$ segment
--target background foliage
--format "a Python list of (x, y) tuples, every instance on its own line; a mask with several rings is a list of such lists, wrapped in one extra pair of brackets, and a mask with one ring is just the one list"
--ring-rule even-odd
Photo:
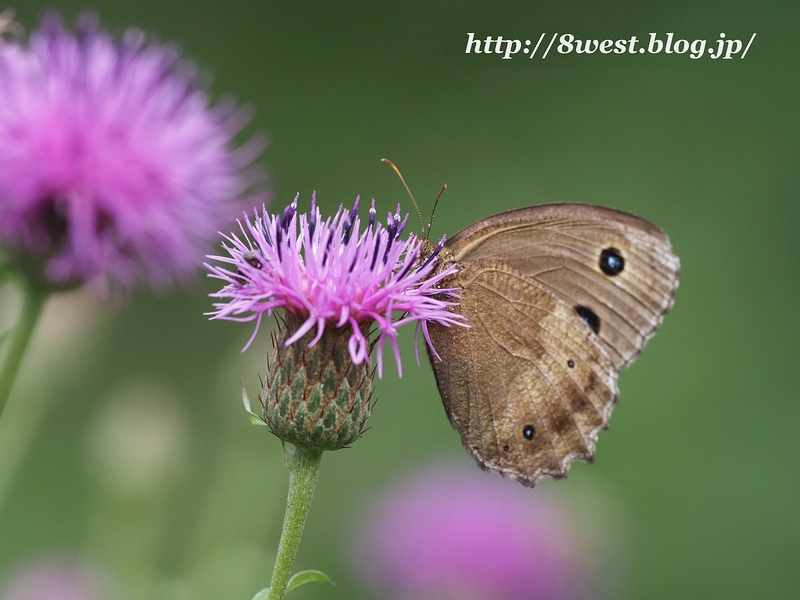
[[(328, 211), (360, 194), (387, 210), (398, 202), (411, 209), (398, 180), (379, 159), (386, 156), (399, 165), (426, 214), (442, 182), (449, 186), (437, 213), (433, 236), (451, 233), (488, 214), (533, 203), (579, 201), (608, 205), (640, 214), (666, 229), (683, 264), (676, 307), (637, 364), (621, 376), (621, 403), (600, 441), (595, 465), (574, 465), (568, 480), (539, 486), (572, 504), (598, 529), (596, 547), (617, 579), (619, 598), (786, 598), (799, 596), (800, 511), (797, 297), (800, 290), (800, 207), (797, 31), (800, 5), (790, 2), (555, 3), (535, 2), (320, 2), (63, 0), (56, 5), (69, 22), (85, 7), (98, 12), (105, 27), (120, 31), (133, 24), (174, 42), (214, 76), (213, 89), (258, 108), (252, 131), (267, 130), (272, 143), (265, 155), (278, 208), (299, 192), (306, 203), (314, 189)], [(159, 297), (141, 291), (126, 305), (108, 311), (79, 293), (52, 303), (16, 392), (29, 395), (29, 421), (45, 412), (17, 474), (0, 483), (9, 487), (0, 514), (0, 579), (21, 561), (47, 553), (80, 554), (107, 572), (136, 598), (247, 598), (267, 584), (288, 482), (278, 441), (249, 423), (239, 401), (240, 379), (255, 392), (267, 347), (267, 334), (243, 356), (239, 351), (251, 333), (249, 326), (205, 321), (213, 285), (199, 277), (196, 287)], [(351, 538), (371, 497), (398, 475), (443, 457), (470, 462), (444, 417), (429, 366), (414, 367), (411, 329), (403, 337), (406, 376), (398, 381), (391, 368), (380, 384), (371, 429), (352, 449), (327, 454), (296, 568), (322, 568), (340, 584), (330, 589), (308, 586), (291, 593), (297, 598), (368, 598), (349, 563)], [(553, 56), (544, 61), (464, 54), (466, 32), (534, 40), (543, 32), (571, 32), (580, 38), (619, 39), (673, 31), (689, 40), (758, 35), (745, 61), (659, 55)], [(162, 447), (172, 461), (141, 473), (115, 456), (113, 436), (102, 434), (110, 422), (129, 423), (139, 418), (153, 437), (133, 444), (133, 452)], [(17, 18), (30, 30), (48, 3), (23, 0)], [(15, 295), (4, 289), (0, 305), (7, 321), (15, 313)]]

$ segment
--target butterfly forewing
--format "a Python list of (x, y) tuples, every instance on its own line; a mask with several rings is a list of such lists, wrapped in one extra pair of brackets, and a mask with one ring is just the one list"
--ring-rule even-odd
[[(654, 334), (664, 315), (672, 305), (678, 281), (679, 263), (664, 232), (648, 221), (627, 213), (608, 208), (579, 204), (554, 204), (525, 208), (498, 214), (478, 222), (454, 236), (448, 243), (456, 262), (462, 264), (481, 259), (490, 259), (509, 265), (525, 276), (544, 284), (575, 310), (582, 307), (597, 315), (598, 334), (618, 368), (635, 360), (649, 338)], [(606, 250), (611, 250), (625, 262), (619, 273), (609, 275), (601, 269), (601, 260)]]
[(465, 316), (470, 328), (430, 326), (431, 339), (442, 361), (431, 359), (447, 414), (468, 449), (482, 466), (499, 471), (532, 486), (541, 475), (563, 476), (574, 459), (592, 460), (599, 430), (605, 428), (617, 395), (618, 368), (635, 360), (671, 306), (678, 281), (678, 261), (665, 234), (653, 224), (627, 213), (590, 205), (568, 204), (537, 206), (495, 215), (468, 227), (447, 242), (439, 269), (455, 262), (459, 270), (454, 284), (461, 288), (458, 310)]

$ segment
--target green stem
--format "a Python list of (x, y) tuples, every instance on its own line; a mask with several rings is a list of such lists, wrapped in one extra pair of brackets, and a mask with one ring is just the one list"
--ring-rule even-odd
[(0, 373), (0, 418), (1, 418), (17, 376), (22, 359), (30, 341), (32, 334), (39, 319), (49, 294), (43, 290), (26, 287), (23, 303), (22, 313), (14, 328), (7, 352)]
[(318, 479), (322, 451), (314, 450), (297, 446), (290, 470), (289, 489), (287, 505), (279, 547), (274, 568), (268, 600), (282, 600), (285, 596), (291, 572), (292, 564), (295, 558), (315, 487)]

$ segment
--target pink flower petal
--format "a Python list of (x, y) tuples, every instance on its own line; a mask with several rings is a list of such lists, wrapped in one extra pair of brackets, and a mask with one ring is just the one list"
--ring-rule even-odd
[(223, 301), (215, 303), (211, 319), (241, 320), (243, 314), (256, 314), (282, 307), (305, 319), (304, 324), (286, 341), (287, 345), (296, 342), (316, 324), (318, 332), (308, 346), (316, 345), (326, 327), (340, 328), (349, 323), (353, 331), (347, 345), (355, 364), (369, 360), (370, 343), (359, 329), (366, 323), (376, 322), (378, 373), (382, 377), (383, 345), (388, 338), (400, 373), (402, 368), (397, 340), (397, 327), (406, 323), (421, 323), (426, 341), (431, 346), (426, 324), (433, 322), (443, 325), (464, 325), (463, 316), (446, 309), (458, 303), (442, 297), (452, 296), (453, 290), (436, 287), (441, 280), (455, 273), (455, 264), (433, 276), (441, 241), (433, 255), (420, 264), (419, 255), (422, 242), (414, 236), (404, 240), (398, 236), (405, 223), (398, 214), (390, 215), (386, 228), (379, 222), (369, 224), (363, 231), (355, 209), (346, 212), (342, 206), (333, 217), (323, 221), (314, 196), (310, 214), (297, 214), (297, 198), (281, 215), (270, 215), (265, 211), (251, 219), (245, 215), (243, 229), (245, 233), (244, 242), (234, 235), (224, 238), (230, 243), (222, 245), (231, 258), (208, 257), (224, 265), (209, 265), (210, 276), (222, 280), (227, 285), (211, 296)]

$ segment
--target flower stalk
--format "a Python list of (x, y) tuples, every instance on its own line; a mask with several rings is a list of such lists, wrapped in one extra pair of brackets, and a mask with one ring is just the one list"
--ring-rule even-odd
[(1, 418), (16, 379), (22, 359), (25, 353), (49, 295), (47, 291), (38, 287), (25, 286), (22, 312), (11, 334), (9, 345), (0, 370), (0, 418)]
[(281, 600), (285, 597), (291, 574), (291, 568), (296, 555), (313, 494), (318, 478), (322, 451), (298, 446), (293, 456), (290, 472), (288, 498), (280, 542), (272, 577), (270, 590), (266, 600)]

